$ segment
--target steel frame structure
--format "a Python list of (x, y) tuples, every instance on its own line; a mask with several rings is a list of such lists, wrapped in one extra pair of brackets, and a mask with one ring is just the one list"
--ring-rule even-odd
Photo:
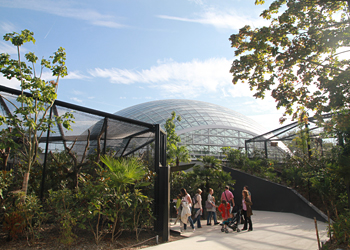
[[(163, 237), (165, 241), (169, 240), (170, 234), (168, 223), (170, 207), (169, 203), (170, 199), (169, 175), (170, 171), (166, 161), (166, 133), (160, 129), (159, 124), (151, 124), (96, 110), (66, 102), (55, 100), (49, 114), (51, 119), (53, 115), (58, 116), (63, 110), (73, 112), (75, 117), (77, 116), (83, 119), (76, 121), (78, 133), (74, 134), (74, 125), (73, 132), (65, 131), (62, 125), (56, 122), (56, 128), (50, 128), (45, 136), (41, 138), (40, 143), (45, 144), (45, 150), (42, 175), (41, 190), (41, 198), (43, 197), (45, 186), (45, 174), (47, 166), (47, 157), (49, 150), (50, 144), (59, 143), (63, 148), (67, 148), (68, 143), (83, 142), (87, 140), (87, 133), (90, 141), (95, 143), (92, 147), (101, 150), (102, 154), (106, 154), (108, 147), (118, 149), (118, 157), (125, 157), (143, 150), (150, 144), (154, 145), (154, 170), (156, 174), (154, 193), (154, 215), (156, 219), (154, 225), (155, 231), (163, 231)], [(10, 115), (12, 111), (3, 95), (14, 100), (17, 96), (21, 95), (21, 91), (0, 85), (0, 106), (4, 116)], [(82, 128), (78, 126), (80, 122), (89, 124)], [(51, 135), (54, 130), (59, 135)], [(29, 92), (24, 94), (30, 96)], [(79, 151), (78, 145), (75, 149)]]
[[(297, 136), (296, 133), (290, 134), (284, 136), (283, 134), (296, 128), (302, 126), (306, 127), (307, 140), (314, 139), (316, 135), (317, 139), (319, 134), (310, 135), (309, 131), (315, 131), (321, 127), (317, 126), (315, 117), (311, 117), (308, 119), (308, 123), (304, 124), (300, 124), (299, 122), (294, 122), (263, 134), (247, 140), (245, 140), (245, 151), (249, 158), (251, 152), (250, 148), (254, 148), (249, 144), (260, 143), (264, 144), (263, 150), (266, 158), (269, 158), (269, 153), (268, 153), (271, 148), (278, 148), (275, 146), (269, 146), (268, 143), (283, 141), (288, 141), (292, 140)], [(322, 116), (323, 119), (327, 119), (331, 118), (332, 114), (326, 114)], [(310, 156), (311, 152), (310, 143), (308, 143), (308, 151)], [(287, 150), (283, 153), (292, 153)], [(313, 127), (309, 128), (312, 123)]]

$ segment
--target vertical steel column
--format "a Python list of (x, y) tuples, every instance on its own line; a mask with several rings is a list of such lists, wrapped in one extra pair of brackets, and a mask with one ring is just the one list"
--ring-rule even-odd
[[(49, 125), (47, 133), (46, 142), (45, 152), (44, 159), (42, 175), (42, 178), (40, 190), (40, 200), (42, 201), (43, 199), (45, 183), (46, 172), (46, 168), (47, 158), (49, 142), (50, 132), (51, 126)], [(53, 105), (50, 109), (49, 119), (51, 120), (52, 118)]]
[(104, 136), (104, 143), (103, 154), (106, 154), (107, 144), (107, 134), (108, 122), (108, 118), (105, 117), (104, 124), (105, 131), (103, 132), (105, 133)]
[(170, 169), (168, 166), (164, 166), (159, 169), (160, 177), (160, 196), (160, 215), (159, 217), (162, 224), (162, 230), (161, 228), (163, 241), (166, 242), (170, 240), (170, 229), (169, 225), (170, 213)]
[(268, 159), (268, 155), (267, 146), (267, 140), (265, 140), (264, 143), (265, 151), (265, 155), (266, 159)]
[(161, 162), (162, 166), (167, 166), (166, 157), (166, 151), (167, 139), (166, 134), (162, 132), (161, 135), (162, 140), (161, 141)]
[(165, 201), (163, 212), (163, 241), (167, 241), (166, 242), (170, 240), (170, 225), (169, 227), (170, 221), (170, 182), (171, 178), (170, 175), (171, 171), (170, 170), (170, 166), (167, 165), (166, 156), (167, 143), (167, 139), (166, 134), (162, 132), (162, 145), (161, 149), (162, 155), (162, 163), (164, 171), (164, 185), (162, 189), (164, 188), (164, 203)]
[(305, 125), (307, 137), (307, 146), (309, 159), (311, 159), (312, 152), (311, 151), (310, 139), (309, 130), (308, 124), (306, 121)]
[(155, 156), (154, 163), (154, 170), (156, 174), (155, 182), (154, 187), (154, 211), (155, 221), (154, 230), (157, 231), (161, 231), (162, 229), (162, 219), (160, 215), (160, 173), (159, 169), (160, 161), (160, 128), (159, 124), (155, 124), (155, 147), (154, 158)]
[(158, 224), (157, 222), (158, 231), (161, 231), (163, 240), (166, 242), (170, 240), (170, 231), (169, 222), (170, 216), (170, 168), (166, 164), (166, 135), (158, 129), (156, 130), (159, 131), (159, 136), (156, 141), (159, 142), (158, 153), (159, 151), (159, 156), (158, 167), (159, 165), (158, 174), (159, 178), (158, 179), (158, 192), (159, 197), (158, 206), (159, 209), (158, 214)]

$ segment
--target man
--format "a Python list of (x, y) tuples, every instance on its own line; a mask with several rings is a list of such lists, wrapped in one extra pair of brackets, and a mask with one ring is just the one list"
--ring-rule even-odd
[(229, 189), (229, 186), (225, 186), (225, 190), (222, 194), (221, 197), (221, 201), (224, 200), (231, 205), (230, 211), (231, 213), (234, 206), (235, 206), (234, 197), (232, 193)]

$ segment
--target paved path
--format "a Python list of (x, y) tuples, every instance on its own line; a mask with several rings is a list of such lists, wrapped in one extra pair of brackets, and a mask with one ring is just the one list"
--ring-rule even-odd
[[(221, 225), (213, 226), (207, 226), (206, 221), (202, 221), (202, 228), (196, 229), (194, 233), (189, 227), (183, 235), (188, 237), (188, 238), (147, 248), (150, 250), (162, 249), (173, 250), (183, 250), (191, 248), (202, 250), (237, 249), (241, 250), (268, 249), (283, 249), (298, 250), (305, 249), (309, 250), (318, 249), (318, 245), (317, 240), (314, 220), (290, 213), (284, 213), (260, 211), (254, 211), (252, 218), (254, 230), (250, 232), (246, 231), (242, 231), (238, 233), (231, 230), (228, 234), (221, 232)], [(318, 221), (318, 229), (321, 242), (327, 241), (327, 224)], [(174, 230), (180, 230), (179, 224), (170, 227)]]

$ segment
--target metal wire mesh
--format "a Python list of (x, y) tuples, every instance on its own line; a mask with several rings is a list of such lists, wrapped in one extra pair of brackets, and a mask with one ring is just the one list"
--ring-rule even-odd
[[(113, 151), (114, 156), (140, 155), (146, 151), (147, 145), (155, 141), (155, 125), (142, 122), (95, 110), (89, 109), (79, 106), (63, 102), (56, 101), (52, 108), (52, 112), (53, 116), (61, 116), (67, 112), (73, 114), (75, 123), (71, 123), (72, 130), (65, 129), (59, 122), (50, 127), (50, 134), (48, 138), (46, 133), (43, 134), (39, 145), (44, 151), (47, 140), (49, 144), (48, 150), (58, 152), (69, 149), (76, 154), (79, 159), (87, 149), (88, 154), (94, 153), (98, 150), (102, 153)], [(7, 116), (14, 113), (16, 109), (20, 104), (16, 100), (21, 91), (19, 91), (0, 86), (0, 111), (2, 116)], [(2, 125), (1, 129), (5, 128), (5, 125)]]

